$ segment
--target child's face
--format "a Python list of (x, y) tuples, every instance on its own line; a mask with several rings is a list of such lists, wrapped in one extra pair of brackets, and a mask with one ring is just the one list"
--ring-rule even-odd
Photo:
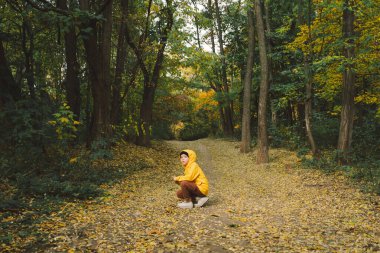
[(180, 160), (183, 166), (186, 166), (189, 161), (189, 157), (187, 155), (183, 154), (180, 156)]

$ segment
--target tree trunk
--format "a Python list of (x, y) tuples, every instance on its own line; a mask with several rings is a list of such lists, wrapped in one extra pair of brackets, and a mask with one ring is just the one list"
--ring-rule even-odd
[(29, 88), (30, 95), (32, 99), (35, 99), (36, 95), (35, 88), (34, 67), (34, 36), (30, 22), (25, 16), (24, 18), (22, 28), (22, 46), (25, 58), (25, 71), (27, 82), (27, 84)]
[(308, 44), (309, 46), (307, 54), (304, 58), (304, 67), (306, 79), (306, 89), (305, 112), (305, 123), (307, 138), (310, 145), (313, 156), (316, 157), (318, 152), (316, 144), (313, 137), (311, 120), (312, 116), (312, 84), (313, 82), (312, 77), (313, 75), (310, 66), (313, 58), (313, 54), (310, 44), (311, 46), (311, 0), (308, 0), (308, 37)]
[(125, 21), (126, 23), (126, 12), (127, 4), (123, 1), (121, 1), (121, 6), (122, 12), (121, 23), (119, 29), (118, 40), (117, 51), (116, 62), (114, 82), (112, 88), (111, 116), (111, 122), (113, 125), (117, 125), (121, 123), (122, 103), (121, 91), (122, 83), (122, 74), (124, 70), (125, 61), (126, 53), (125, 36), (126, 28)]
[(140, 110), (140, 119), (138, 127), (138, 132), (139, 134), (137, 140), (137, 145), (144, 146), (150, 146), (151, 144), (151, 140), (150, 136), (152, 119), (153, 113), (153, 107), (155, 91), (155, 87), (153, 87), (148, 84), (146, 84), (145, 86), (144, 84), (143, 102), (141, 103)]
[[(66, 65), (67, 65), (65, 85), (66, 91), (67, 100), (68, 104), (78, 120), (80, 116), (81, 106), (80, 82), (79, 77), (80, 67), (77, 58), (77, 39), (75, 31), (75, 27), (72, 23), (68, 30), (64, 35), (65, 45), (65, 49)], [(69, 9), (67, 5), (67, 0), (58, 0), (57, 3), (58, 8), (65, 10)]]
[[(110, 114), (109, 110), (110, 102), (110, 82), (109, 78), (110, 68), (110, 45), (112, 22), (112, 0), (109, 1), (105, 0), (108, 4), (104, 7), (103, 15), (105, 19), (103, 22), (102, 30), (98, 30), (96, 20), (89, 20), (85, 28), (92, 28), (92, 31), (84, 37), (84, 43), (86, 54), (86, 60), (89, 68), (89, 72), (93, 101), (93, 110), (90, 128), (90, 137), (91, 141), (95, 140), (102, 137), (108, 137), (110, 133)], [(89, 11), (89, 4), (88, 0), (80, 0), (80, 4), (81, 10)]]
[(347, 63), (345, 63), (343, 75), (343, 83), (342, 106), (340, 126), (338, 144), (337, 148), (343, 152), (343, 156), (340, 162), (345, 163), (349, 163), (349, 152), (351, 148), (353, 126), (354, 116), (354, 95), (355, 91), (354, 87), (355, 81), (355, 75), (353, 67), (351, 62), (355, 56), (354, 46), (354, 20), (355, 18), (353, 8), (352, 10), (354, 4), (352, 0), (345, 0), (343, 4), (343, 37), (345, 41), (344, 53)]
[(212, 47), (212, 51), (215, 55), (216, 51), (215, 46), (214, 31), (213, 20), (214, 20), (213, 15), (213, 11), (212, 0), (208, 0), (208, 17), (212, 23), (210, 31), (211, 43)]
[(254, 38), (254, 12), (253, 8), (249, 8), (247, 12), (248, 18), (248, 52), (246, 70), (244, 80), (244, 88), (243, 103), (242, 126), (242, 137), (240, 151), (243, 153), (248, 153), (250, 150), (251, 139), (250, 126), (250, 118), (251, 110), (250, 106), (251, 102), (251, 93), (252, 77), (254, 58), (254, 51), (255, 47)]
[(200, 35), (199, 28), (199, 20), (198, 15), (197, 17), (198, 11), (197, 4), (195, 0), (191, 0), (191, 1), (194, 6), (196, 13), (194, 17), (194, 23), (196, 27), (196, 37), (199, 50), (200, 49), (201, 49)]
[(233, 134), (233, 117), (231, 107), (231, 103), (229, 100), (229, 89), (227, 79), (227, 70), (224, 51), (224, 45), (222, 32), (223, 32), (222, 26), (222, 22), (218, 3), (218, 0), (215, 0), (215, 10), (217, 25), (217, 29), (220, 51), (221, 58), (222, 64), (222, 85), (223, 89), (222, 89), (224, 96), (224, 108), (223, 108), (225, 116), (225, 120), (224, 124), (225, 124), (224, 130), (226, 135), (228, 136), (232, 136)]
[(258, 38), (259, 50), (260, 56), (261, 74), (259, 99), (258, 116), (258, 145), (257, 158), (256, 160), (257, 164), (268, 163), (269, 161), (268, 139), (267, 128), (267, 118), (266, 120), (269, 82), (268, 77), (268, 64), (266, 46), (265, 31), (261, 7), (260, 0), (255, 0), (255, 6), (256, 22)]
[[(164, 58), (164, 54), (167, 43), (168, 36), (172, 28), (173, 22), (172, 0), (167, 0), (167, 6), (162, 10), (166, 17), (166, 26), (161, 29), (159, 36), (159, 42), (160, 46), (157, 52), (155, 63), (152, 71), (147, 68), (151, 65), (144, 62), (144, 51), (141, 44), (147, 43), (147, 34), (143, 34), (142, 38), (143, 40), (137, 46), (132, 40), (128, 26), (126, 26), (126, 38), (129, 45), (135, 53), (136, 57), (144, 78), (144, 89), (143, 100), (140, 109), (140, 118), (138, 126), (138, 131), (137, 144), (143, 146), (151, 146), (150, 137), (150, 130), (152, 122), (153, 107), (155, 91), (157, 87), (161, 69)], [(148, 33), (149, 27), (150, 5), (148, 9), (145, 33)]]
[(0, 96), (0, 110), (2, 109), (5, 104), (11, 103), (18, 100), (19, 99), (21, 95), (21, 91), (19, 87), (17, 86), (12, 74), (12, 73), (5, 55), (5, 51), (4, 49), (3, 42), (0, 37), (0, 91), (1, 89)]
[[(266, 32), (267, 38), (266, 36), (268, 57), (267, 56), (268, 61), (269, 85), (268, 83), (269, 87), (273, 85), (273, 76), (275, 76), (275, 69), (273, 65), (272, 56), (272, 48), (273, 42), (271, 36), (272, 36), (271, 31), (270, 15), (269, 2), (271, 1), (264, 1), (264, 8), (265, 16), (264, 20)], [(271, 118), (271, 122), (274, 127), (277, 123), (277, 113), (274, 104), (270, 105)]]

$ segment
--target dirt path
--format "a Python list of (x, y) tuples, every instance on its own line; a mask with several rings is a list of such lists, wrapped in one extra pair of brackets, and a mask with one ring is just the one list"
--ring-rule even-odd
[[(271, 151), (271, 164), (266, 166), (256, 166), (254, 154), (240, 154), (237, 142), (205, 139), (200, 141), (186, 142), (171, 141), (164, 144), (172, 147), (163, 150), (162, 146), (151, 149), (147, 155), (154, 165), (153, 168), (131, 174), (126, 181), (112, 188), (109, 197), (104, 198), (100, 204), (90, 203), (77, 207), (65, 207), (72, 211), (65, 217), (58, 215), (42, 228), (46, 230), (51, 227), (48, 252), (72, 251), (118, 252), (302, 252), (306, 251), (321, 252), (380, 252), (380, 225), (379, 198), (367, 195), (352, 187), (340, 176), (327, 176), (315, 171), (302, 170), (295, 168), (297, 158), (289, 152), (281, 150)], [(204, 170), (210, 181), (210, 200), (206, 207), (187, 210), (176, 208), (175, 192), (178, 186), (171, 181), (172, 176), (182, 174), (178, 159), (178, 152), (184, 148), (190, 148), (197, 152), (199, 164)]]

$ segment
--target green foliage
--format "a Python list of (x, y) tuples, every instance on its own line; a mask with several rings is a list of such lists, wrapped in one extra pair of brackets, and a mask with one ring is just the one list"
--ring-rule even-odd
[(45, 158), (44, 160), (43, 158), (46, 152), (46, 147), (51, 141), (52, 134), (46, 124), (44, 124), (47, 114), (50, 109), (44, 104), (40, 102), (31, 100), (22, 100), (17, 102), (14, 107), (9, 107), (0, 112), (0, 160), (4, 161), (1, 165), (0, 176), (4, 173), (14, 173), (18, 171), (29, 170), (33, 170), (44, 167)]
[(175, 138), (174, 134), (171, 129), (171, 125), (170, 122), (162, 121), (158, 122), (155, 122), (152, 127), (153, 131), (152, 132), (152, 138), (157, 139), (170, 140)]
[(54, 120), (52, 120), (48, 122), (54, 129), (57, 135), (58, 142), (59, 142), (62, 147), (67, 147), (69, 143), (75, 139), (77, 137), (76, 134), (78, 130), (77, 126), (81, 123), (80, 122), (75, 120), (74, 118), (75, 116), (73, 112), (71, 111), (69, 106), (65, 103), (64, 104), (60, 106), (57, 112), (53, 114)]
[(97, 139), (91, 143), (91, 152), (90, 156), (91, 160), (104, 159), (111, 159), (112, 157), (112, 153), (110, 149), (109, 150), (110, 144), (110, 140), (105, 138), (99, 138)]
[(353, 143), (352, 147), (353, 161), (359, 163), (365, 162), (369, 160), (374, 159), (380, 161), (380, 124), (374, 120), (373, 116), (376, 112), (372, 112), (366, 117), (361, 125), (354, 126), (353, 135)]
[(181, 140), (187, 141), (194, 140), (207, 137), (209, 131), (206, 126), (200, 124), (192, 123), (185, 123), (185, 127), (180, 131), (179, 138)]
[(317, 143), (320, 148), (335, 147), (338, 139), (339, 131), (339, 120), (338, 118), (329, 116), (325, 114), (319, 113), (314, 113), (313, 116), (313, 129), (312, 127), (314, 137), (317, 142)]
[(303, 139), (299, 134), (297, 131), (297, 127), (295, 126), (279, 126), (281, 125), (276, 126), (272, 125), (269, 129), (269, 136), (270, 146), (275, 147), (285, 147), (289, 149), (294, 150), (302, 147), (306, 144), (305, 143)]

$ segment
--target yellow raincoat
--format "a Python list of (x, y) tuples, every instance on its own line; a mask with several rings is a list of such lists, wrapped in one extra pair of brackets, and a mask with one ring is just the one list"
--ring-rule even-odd
[(191, 181), (195, 183), (203, 194), (206, 195), (208, 194), (209, 186), (208, 181), (205, 175), (200, 167), (196, 162), (196, 154), (194, 151), (190, 150), (182, 150), (185, 152), (189, 154), (189, 160), (187, 164), (184, 168), (184, 176), (178, 176), (174, 179), (179, 182), (184, 181)]

